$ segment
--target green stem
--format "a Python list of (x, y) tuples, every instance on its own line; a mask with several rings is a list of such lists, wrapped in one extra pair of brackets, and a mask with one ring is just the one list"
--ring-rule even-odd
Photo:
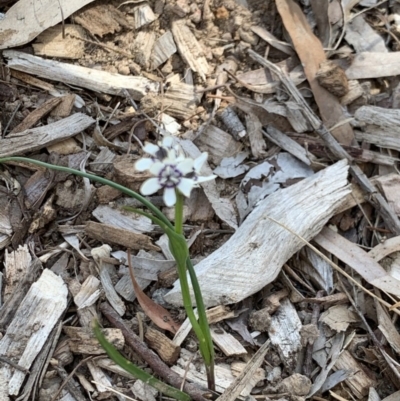
[(189, 273), (194, 293), (199, 316), (199, 324), (202, 330), (202, 332), (206, 340), (209, 351), (210, 362), (208, 366), (206, 365), (207, 370), (207, 374), (208, 386), (210, 390), (215, 391), (214, 361), (214, 349), (209, 325), (206, 313), (206, 309), (204, 303), (200, 286), (198, 282), (197, 276), (194, 268), (190, 258), (187, 258), (187, 269)]
[(3, 158), (0, 158), (0, 163), (4, 163), (9, 161), (13, 161), (29, 163), (43, 167), (53, 170), (64, 172), (87, 178), (92, 181), (96, 181), (114, 188), (126, 194), (131, 197), (136, 199), (153, 212), (156, 217), (157, 217), (166, 224), (169, 228), (173, 229), (172, 225), (163, 213), (155, 206), (145, 198), (139, 194), (121, 185), (114, 182), (98, 176), (67, 167), (54, 165), (32, 159), (28, 158), (20, 157), (7, 157)]
[(184, 198), (182, 194), (177, 190), (176, 189), (176, 194), (177, 200), (175, 206), (175, 232), (178, 234), (183, 234), (183, 214)]

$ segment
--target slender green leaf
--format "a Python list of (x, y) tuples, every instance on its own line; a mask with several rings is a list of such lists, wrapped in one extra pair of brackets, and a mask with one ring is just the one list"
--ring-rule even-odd
[(162, 382), (157, 379), (130, 362), (130, 361), (123, 357), (113, 345), (107, 341), (100, 329), (97, 321), (95, 321), (93, 327), (95, 335), (109, 357), (117, 364), (136, 378), (139, 379), (153, 387), (162, 393), (179, 401), (190, 401), (190, 397), (189, 395)]

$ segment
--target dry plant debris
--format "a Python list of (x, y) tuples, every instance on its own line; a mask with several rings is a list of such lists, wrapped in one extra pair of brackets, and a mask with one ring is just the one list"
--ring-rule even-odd
[[(3, 54), (0, 75), (0, 157), (24, 156), (101, 175), (137, 191), (149, 175), (135, 170), (134, 162), (142, 156), (142, 144), (172, 135), (192, 159), (207, 151), (210, 157), (201, 174), (219, 176), (192, 192), (184, 207), (184, 228), (205, 300), (217, 358), (215, 395), (207, 392), (205, 372), (197, 353), (198, 347), (184, 313), (175, 265), (166, 237), (147, 218), (124, 211), (124, 206), (140, 206), (117, 190), (76, 177), (18, 162), (0, 165), (0, 329), (0, 399), (6, 401), (36, 399), (47, 401), (122, 400), (132, 396), (143, 401), (154, 401), (158, 394), (108, 359), (90, 329), (94, 317), (104, 325), (106, 336), (123, 354), (169, 384), (187, 392), (192, 399), (306, 401), (360, 400), (365, 401), (396, 401), (400, 399), (400, 309), (400, 181), (398, 168), (400, 147), (400, 5), (398, 1), (192, 0), (85, 0), (0, 0), (0, 48)], [(164, 206), (159, 193), (149, 198), (172, 219), (173, 212)]]

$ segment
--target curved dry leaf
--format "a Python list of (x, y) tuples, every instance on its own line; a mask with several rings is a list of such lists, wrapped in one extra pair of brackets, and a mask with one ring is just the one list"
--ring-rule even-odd
[(136, 281), (133, 273), (133, 269), (131, 263), (131, 256), (129, 248), (127, 251), (128, 257), (129, 271), (132, 282), (136, 296), (145, 314), (159, 327), (165, 330), (167, 330), (175, 334), (181, 325), (176, 323), (168, 311), (160, 305), (156, 303), (144, 293)]

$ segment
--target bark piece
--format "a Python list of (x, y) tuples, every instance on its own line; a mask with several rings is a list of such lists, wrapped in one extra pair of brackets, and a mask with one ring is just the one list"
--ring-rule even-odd
[(32, 127), (43, 117), (53, 110), (56, 106), (60, 104), (62, 100), (61, 98), (54, 98), (50, 99), (44, 103), (37, 109), (30, 113), (28, 115), (22, 122), (15, 127), (13, 129), (10, 133), (11, 134), (19, 133), (28, 129)]
[(388, 53), (388, 50), (385, 44), (385, 41), (382, 36), (377, 33), (364, 18), (362, 15), (359, 15), (346, 24), (346, 31), (345, 38), (348, 43), (353, 46), (357, 54), (365, 52), (375, 52)]
[(118, 228), (105, 224), (88, 221), (85, 226), (85, 232), (88, 236), (103, 242), (121, 245), (126, 248), (130, 248), (134, 250), (138, 250), (142, 249), (159, 251), (157, 246), (153, 245), (150, 237), (146, 235), (132, 232), (128, 230)]
[(347, 79), (363, 79), (385, 77), (400, 75), (400, 53), (398, 52), (383, 53), (377, 52), (364, 52), (359, 54), (355, 55), (350, 66), (346, 71)]
[(92, 2), (94, 0), (59, 0), (61, 1), (45, 0), (34, 4), (31, 0), (20, 0), (14, 6), (9, 9), (4, 18), (0, 22), (0, 49), (5, 49), (22, 45), (31, 41), (46, 29), (56, 25), (66, 19), (72, 14), (84, 6)]
[(320, 85), (329, 91), (329, 92), (338, 97), (342, 97), (346, 95), (349, 91), (348, 79), (344, 71), (340, 66), (329, 60), (327, 60), (321, 64), (319, 69), (316, 74), (316, 77)]
[(150, 347), (155, 350), (163, 361), (169, 364), (175, 363), (179, 356), (180, 352), (180, 346), (175, 345), (172, 340), (171, 340), (159, 331), (148, 326), (145, 335), (146, 340)]
[(150, 69), (153, 70), (157, 68), (162, 64), (168, 60), (177, 50), (173, 37), (171, 30), (167, 32), (157, 39), (154, 45), (151, 57), (151, 65)]
[[(95, 355), (100, 355), (105, 353), (105, 350), (103, 349), (94, 335), (91, 328), (64, 326), (63, 330), (69, 338), (69, 346), (71, 351), (76, 354)], [(107, 328), (102, 330), (107, 340), (119, 350), (123, 348), (125, 344), (124, 338), (120, 329)]]
[(4, 291), (4, 301), (7, 301), (10, 297), (17, 289), (19, 283), (23, 281), (23, 279), (27, 273), (29, 268), (31, 264), (32, 258), (28, 250), (28, 245), (19, 246), (17, 250), (10, 253), (6, 250), (5, 252), (4, 273), (4, 280), (6, 284)]
[(209, 74), (210, 70), (208, 63), (204, 55), (204, 51), (194, 35), (186, 25), (184, 20), (177, 20), (172, 22), (172, 31), (177, 48), (182, 58), (195, 73), (196, 71), (205, 82), (207, 74)]
[[(0, 354), (10, 358), (19, 365), (28, 370), (45, 343), (51, 331), (67, 307), (67, 298), (68, 292), (65, 284), (62, 279), (46, 268), (43, 272), (39, 280), (33, 284), (20, 305), (4, 336), (0, 341)], [(14, 370), (10, 365), (4, 364), (0, 369), (2, 377), (7, 377), (9, 394), (17, 396), (27, 373), (20, 370)]]
[(201, 151), (207, 151), (209, 154), (209, 159), (213, 164), (218, 165), (221, 163), (222, 159), (227, 157), (231, 157), (237, 154), (242, 148), (242, 143), (235, 141), (231, 135), (215, 126), (210, 125), (207, 130), (203, 132), (201, 136), (195, 140), (195, 144), (198, 146)]
[(91, 5), (75, 13), (73, 17), (73, 20), (89, 31), (92, 35), (96, 35), (102, 37), (107, 34), (112, 34), (121, 31), (121, 26), (130, 30), (130, 25), (124, 14), (113, 5), (108, 3), (99, 4)]
[(371, 379), (364, 371), (357, 360), (355, 360), (348, 350), (344, 350), (340, 355), (334, 366), (335, 370), (340, 370), (340, 369), (353, 371), (353, 375), (344, 381), (350, 388), (352, 392), (358, 399), (362, 399), (364, 397), (368, 395), (369, 390), (370, 386), (375, 388), (377, 384), (376, 381)]
[(127, 90), (134, 100), (140, 100), (143, 96), (149, 92), (158, 92), (159, 84), (141, 76), (127, 76), (65, 63), (49, 60), (42, 59), (38, 57), (12, 50), (8, 50), (2, 53), (8, 60), (8, 66), (12, 69), (29, 73), (48, 79), (92, 90), (96, 92), (114, 95), (121, 95), (125, 89)]
[(85, 38), (85, 32), (81, 27), (76, 25), (67, 24), (65, 25), (58, 25), (48, 29), (38, 36), (33, 46), (35, 55), (59, 58), (72, 59), (81, 59), (84, 55), (85, 45), (84, 41), (80, 40)]
[(0, 139), (0, 157), (3, 157), (15, 155), (20, 155), (37, 150), (60, 141), (73, 136), (81, 132), (94, 123), (94, 120), (85, 114), (77, 113), (69, 117), (51, 124), (41, 127), (27, 130), (17, 134), (10, 135), (4, 139)]
[(68, 94), (62, 97), (61, 98), (61, 103), (53, 109), (50, 113), (51, 116), (56, 117), (64, 118), (69, 116), (71, 113), (76, 99), (76, 95), (74, 94)]
[[(207, 306), (235, 303), (255, 293), (275, 279), (284, 263), (296, 252), (303, 247), (303, 242), (285, 229), (270, 220), (268, 216), (279, 221), (304, 238), (308, 240), (314, 237), (322, 228), (342, 202), (343, 198), (350, 190), (347, 184), (347, 178), (348, 170), (347, 161), (341, 161), (300, 182), (285, 189), (279, 190), (260, 202), (258, 206), (248, 217), (232, 237), (216, 251), (195, 266), (200, 286), (203, 292), (204, 301)], [(176, 305), (181, 305), (182, 301), (179, 284), (175, 283), (174, 289), (164, 296), (167, 301)], [(268, 265), (264, 264), (265, 259), (269, 261)]]
[(275, 314), (271, 317), (271, 321), (268, 332), (271, 342), (276, 348), (280, 355), (284, 365), (288, 368), (289, 372), (293, 372), (296, 366), (298, 358), (298, 354), (302, 348), (300, 330), (301, 332), (302, 325), (296, 310), (291, 302), (287, 298), (281, 302), (281, 306), (277, 310)]
[(134, 21), (135, 29), (138, 29), (142, 27), (147, 25), (156, 20), (156, 16), (153, 11), (152, 9), (147, 2), (145, 2), (135, 7), (135, 8), (133, 12), (134, 16)]

